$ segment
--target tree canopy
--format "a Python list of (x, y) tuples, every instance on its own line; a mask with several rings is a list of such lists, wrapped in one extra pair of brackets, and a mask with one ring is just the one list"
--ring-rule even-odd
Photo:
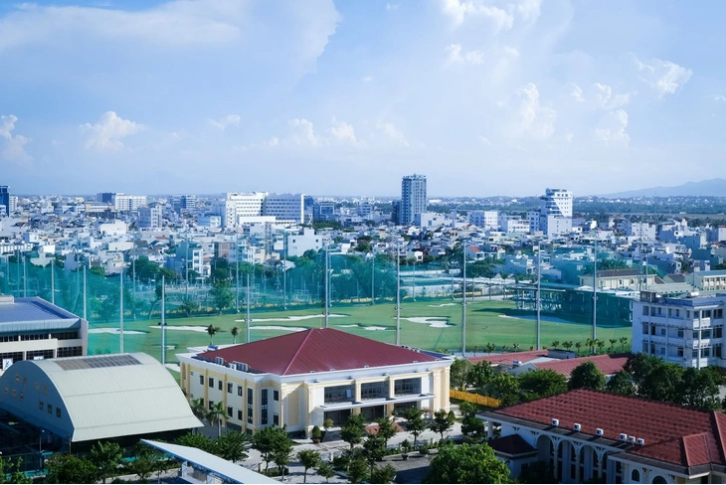
[(459, 446), (447, 446), (440, 448), (437, 456), (433, 459), (428, 473), (424, 480), (424, 483), (489, 484), (502, 484), (511, 483), (509, 479), (510, 470), (503, 462), (497, 459), (491, 447), (485, 444), (475, 445), (464, 444)]

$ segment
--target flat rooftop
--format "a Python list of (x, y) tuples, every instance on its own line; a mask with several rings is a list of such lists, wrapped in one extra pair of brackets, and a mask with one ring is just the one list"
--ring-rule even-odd
[(0, 295), (0, 324), (5, 324), (31, 322), (46, 322), (54, 320), (58, 321), (69, 320), (78, 320), (79, 317), (38, 297), (18, 298), (13, 298), (12, 296)]

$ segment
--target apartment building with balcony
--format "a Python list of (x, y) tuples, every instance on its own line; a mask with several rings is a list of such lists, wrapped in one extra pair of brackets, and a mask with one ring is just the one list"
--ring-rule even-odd
[(679, 364), (684, 367), (702, 368), (711, 365), (726, 367), (723, 350), (724, 338), (724, 311), (726, 307), (726, 294), (718, 294), (714, 296), (701, 296), (693, 292), (688, 297), (669, 298), (652, 291), (642, 291), (639, 299), (633, 303), (632, 352), (643, 352), (661, 357), (667, 362)]

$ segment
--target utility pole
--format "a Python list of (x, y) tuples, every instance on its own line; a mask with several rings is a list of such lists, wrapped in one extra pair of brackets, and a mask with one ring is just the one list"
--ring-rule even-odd
[(27, 299), (27, 259), (25, 254), (23, 252), (23, 297)]
[(246, 317), (245, 322), (246, 320), (246, 343), (250, 343), (250, 335), (251, 337), (250, 330), (251, 321), (250, 314), (250, 275), (248, 271), (246, 279)]
[(55, 257), (51, 263), (51, 303), (55, 305), (55, 275), (54, 277), (55, 269), (54, 271), (55, 263)]
[(165, 325), (166, 327), (165, 318), (165, 277), (162, 273), (162, 284), (161, 307), (161, 364), (165, 365), (166, 344)]
[(189, 239), (187, 235), (186, 240), (185, 263), (185, 300), (188, 300), (189, 272), (189, 266), (188, 262), (189, 256)]
[(415, 280), (416, 272), (415, 274), (416, 268), (416, 263), (414, 259), (413, 268), (412, 284), (413, 296), (413, 300), (415, 303), (416, 299), (416, 291)]
[(541, 281), (541, 247), (538, 242), (537, 249), (537, 278), (536, 301), (536, 350), (541, 350)]
[[(135, 256), (132, 260), (132, 292), (134, 304), (136, 301), (136, 291), (135, 293), (136, 285), (135, 264), (136, 257)], [(132, 318), (135, 322), (135, 313), (136, 315), (135, 309), (132, 309)]]
[(236, 265), (235, 263), (236, 269), (235, 294), (236, 309), (236, 313), (239, 313), (239, 254), (239, 239), (237, 235), (235, 239), (236, 245), (235, 253)]
[(123, 302), (124, 298), (123, 281), (124, 275), (123, 262), (122, 265), (120, 275), (120, 333), (119, 331), (120, 339), (120, 353), (124, 353), (124, 306)]
[(87, 275), (86, 266), (84, 262), (83, 269), (83, 319), (87, 321), (88, 321), (87, 310)]
[(595, 239), (594, 248), (594, 266), (593, 277), (594, 281), (593, 292), (593, 318), (592, 339), (595, 340), (597, 339), (597, 261), (598, 257), (597, 248), (597, 239)]
[(325, 293), (324, 324), (324, 328), (328, 328), (329, 324), (329, 246), (327, 242), (325, 244)]
[(287, 233), (285, 232), (283, 236), (284, 237), (283, 242), (283, 263), (282, 267), (283, 275), (283, 309), (287, 310), (287, 288), (286, 284), (287, 254)]
[(466, 269), (466, 265), (467, 261), (466, 254), (466, 243), (463, 246), (463, 259), (462, 282), (462, 349), (462, 355), (465, 359), (466, 353), (466, 322), (467, 300), (467, 292)]
[(397, 242), (396, 247), (396, 278), (397, 282), (396, 301), (396, 345), (400, 346), (400, 313), (401, 308), (400, 293), (400, 243)]
[(372, 264), (371, 285), (371, 305), (372, 307), (375, 303), (375, 252), (372, 252)]

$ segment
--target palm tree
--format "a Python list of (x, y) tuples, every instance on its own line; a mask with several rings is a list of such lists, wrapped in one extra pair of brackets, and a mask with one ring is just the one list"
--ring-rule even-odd
[(610, 348), (610, 352), (612, 352), (614, 351), (614, 347), (617, 342), (617, 339), (611, 338), (610, 340), (609, 338)]
[(207, 328), (207, 333), (209, 334), (210, 338), (210, 345), (213, 345), (213, 341), (214, 335), (220, 331), (221, 329), (220, 327), (216, 327), (210, 324)]
[(554, 342), (553, 340), (551, 344), (554, 349), (558, 348), (560, 344), (560, 342), (559, 340), (555, 340)]
[(583, 343), (578, 341), (578, 342), (575, 343), (576, 351), (577, 355), (579, 355), (580, 351), (581, 348), (583, 344), (581, 344)]
[(238, 326), (234, 326), (230, 331), (232, 336), (233, 336), (233, 343), (236, 344), (238, 334), (239, 335), (240, 330)]
[(505, 352), (507, 351), (508, 347), (508, 345), (502, 345), (502, 351)]
[(208, 421), (212, 424), (216, 421), (218, 425), (218, 436), (221, 437), (221, 427), (222, 421), (226, 413), (223, 402), (218, 402), (211, 406), (207, 414)]
[(597, 339), (595, 342), (596, 345), (598, 349), (598, 352), (601, 353), (603, 352), (603, 348), (605, 347), (606, 343), (602, 340)]
[(626, 337), (621, 337), (619, 340), (619, 341), (621, 345), (621, 350), (624, 350), (627, 343), (628, 342), (628, 338)]
[(594, 349), (595, 343), (596, 341), (591, 338), (587, 338), (585, 341), (585, 344), (586, 348), (590, 349), (590, 350), (591, 355), (594, 351)]
[(573, 342), (571, 341), (566, 341), (562, 343), (562, 345), (565, 349), (569, 351), (572, 347), (573, 346)]
[(493, 353), (496, 349), (496, 345), (492, 343), (488, 343), (487, 345), (486, 343), (486, 349), (488, 353)]
[(475, 345), (472, 350), (473, 350), (473, 351), (475, 358), (478, 351), (479, 351), (479, 347)]
[(204, 398), (199, 398), (195, 399), (191, 399), (190, 406), (193, 412), (197, 417), (204, 418), (206, 409), (205, 408)]
[(517, 352), (520, 346), (520, 344), (516, 343), (515, 343), (511, 346), (513, 347), (513, 351), (516, 352)]

